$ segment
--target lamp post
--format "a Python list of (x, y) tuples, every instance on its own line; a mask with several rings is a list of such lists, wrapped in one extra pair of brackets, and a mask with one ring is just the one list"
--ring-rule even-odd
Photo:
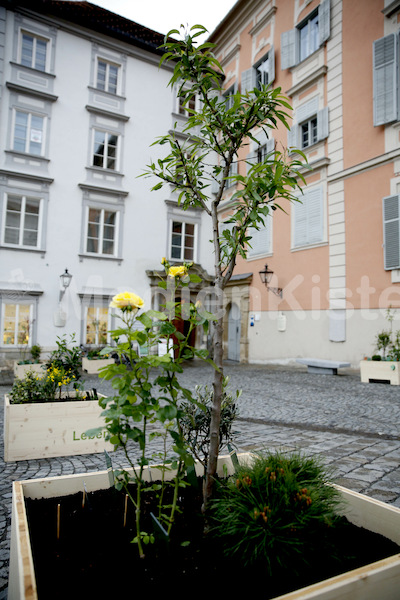
[(265, 269), (263, 271), (259, 271), (259, 274), (262, 282), (266, 287), (268, 291), (272, 291), (275, 295), (280, 296), (282, 299), (282, 288), (277, 287), (279, 288), (269, 286), (270, 281), (271, 281), (273, 273), (274, 273), (272, 270), (268, 269), (268, 265), (265, 265)]

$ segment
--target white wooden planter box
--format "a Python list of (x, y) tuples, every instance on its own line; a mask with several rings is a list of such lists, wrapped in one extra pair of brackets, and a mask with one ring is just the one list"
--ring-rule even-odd
[(105, 441), (105, 432), (89, 438), (84, 431), (104, 425), (104, 420), (100, 415), (103, 409), (99, 405), (97, 400), (80, 400), (26, 404), (10, 404), (9, 394), (6, 394), (4, 408), (4, 458), (5, 462), (53, 457), (97, 453), (113, 449), (112, 445)]
[(364, 360), (360, 362), (360, 369), (361, 381), (368, 383), (372, 380), (383, 381), (389, 381), (391, 385), (400, 385), (400, 362), (392, 361), (382, 361)]
[[(38, 599), (25, 507), (24, 498), (56, 497), (73, 494), (82, 491), (84, 482), (88, 492), (109, 487), (108, 471), (13, 482), (11, 545), (9, 579), (8, 600), (34, 600)], [(283, 600), (398, 600), (400, 587), (400, 553), (374, 563), (279, 597)], [(344, 501), (343, 514), (356, 525), (383, 535), (400, 545), (400, 509), (336, 485), (341, 493)], [(229, 456), (221, 456), (218, 463), (218, 472), (224, 475), (223, 464), (232, 473), (232, 464)], [(249, 454), (238, 455), (239, 460), (243, 462), (249, 459)], [(157, 468), (152, 467), (152, 480), (157, 480)], [(201, 474), (200, 467), (197, 473)]]
[(95, 359), (89, 359), (86, 357), (82, 357), (82, 370), (86, 371), (89, 374), (97, 374), (101, 368), (105, 367), (115, 362), (113, 358)]
[(17, 377), (21, 379), (25, 378), (27, 372), (30, 371), (36, 373), (44, 375), (46, 371), (45, 363), (20, 364), (18, 364), (18, 361), (14, 361), (14, 365), (13, 369), (15, 377)]

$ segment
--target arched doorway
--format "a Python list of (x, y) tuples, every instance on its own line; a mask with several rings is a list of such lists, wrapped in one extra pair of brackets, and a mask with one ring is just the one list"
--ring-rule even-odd
[(240, 362), (240, 348), (241, 326), (241, 314), (239, 306), (235, 303), (232, 303), (229, 311), (228, 320), (228, 360), (236, 361)]

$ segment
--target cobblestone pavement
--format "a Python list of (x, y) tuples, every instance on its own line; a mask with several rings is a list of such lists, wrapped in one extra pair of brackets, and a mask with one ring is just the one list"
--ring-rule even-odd
[[(265, 448), (300, 449), (307, 453), (322, 455), (327, 463), (335, 466), (337, 474), (336, 482), (357, 491), (400, 507), (400, 388), (396, 386), (361, 383), (358, 371), (343, 369), (337, 376), (309, 374), (305, 368), (300, 366), (246, 365), (226, 363), (225, 374), (229, 376), (230, 390), (243, 389), (239, 404), (239, 415), (235, 428), (237, 432), (235, 440), (238, 452)], [(0, 482), (0, 600), (7, 598), (8, 567), (11, 508), (11, 483), (16, 480), (94, 471), (106, 468), (103, 454), (88, 455), (4, 463), (3, 458), (3, 395), (9, 391), (12, 383), (12, 375), (2, 372), (0, 376), (0, 471), (2, 476)], [(212, 374), (209, 367), (203, 363), (192, 362), (181, 376), (181, 383), (192, 390), (197, 385), (211, 384)], [(99, 392), (108, 395), (111, 391), (110, 383), (93, 376), (84, 376), (88, 388), (95, 387)], [(117, 452), (112, 454), (113, 465), (117, 468), (124, 464), (124, 457)]]

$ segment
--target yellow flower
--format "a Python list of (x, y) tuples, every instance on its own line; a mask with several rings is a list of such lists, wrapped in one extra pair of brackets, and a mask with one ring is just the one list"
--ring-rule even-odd
[(137, 295), (133, 293), (128, 292), (124, 292), (114, 296), (110, 304), (110, 308), (119, 308), (123, 310), (136, 311), (144, 306), (144, 300)]
[(170, 267), (168, 273), (168, 274), (171, 278), (175, 278), (178, 277), (181, 279), (187, 278), (188, 274), (188, 272), (186, 266), (182, 265), (180, 266)]
[(161, 264), (164, 265), (168, 262), (167, 261), (166, 257), (163, 257), (161, 260)]

